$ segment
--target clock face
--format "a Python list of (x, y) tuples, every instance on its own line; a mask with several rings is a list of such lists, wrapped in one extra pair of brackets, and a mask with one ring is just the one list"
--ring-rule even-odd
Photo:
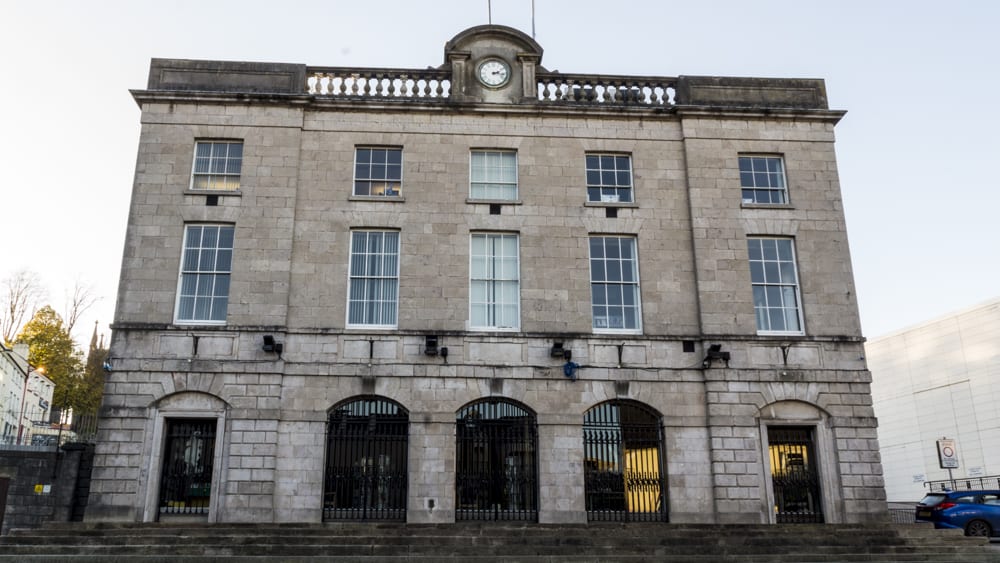
[(504, 61), (497, 59), (488, 59), (480, 64), (478, 68), (478, 78), (484, 85), (495, 88), (503, 85), (507, 83), (510, 77), (510, 68)]

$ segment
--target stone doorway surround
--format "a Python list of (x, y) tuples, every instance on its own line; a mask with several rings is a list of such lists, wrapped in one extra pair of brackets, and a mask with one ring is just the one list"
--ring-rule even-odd
[(822, 512), (826, 523), (844, 523), (842, 500), (834, 496), (833, 491), (841, 491), (839, 474), (834, 445), (834, 437), (830, 425), (829, 415), (821, 409), (809, 403), (792, 400), (785, 400), (769, 404), (760, 409), (758, 414), (761, 449), (761, 462), (758, 466), (760, 482), (764, 484), (762, 498), (762, 513), (765, 523), (776, 524), (774, 488), (769, 454), (768, 427), (794, 426), (811, 428), (813, 432), (813, 447), (816, 457), (816, 469), (818, 473)]
[[(153, 438), (147, 442), (150, 448), (147, 458), (149, 463), (144, 469), (145, 477), (140, 485), (145, 488), (145, 497), (142, 513), (142, 522), (152, 522), (159, 521), (159, 500), (162, 470), (164, 460), (166, 419), (206, 419), (215, 418), (217, 422), (213, 461), (213, 473), (211, 483), (211, 493), (207, 522), (212, 523), (221, 521), (219, 507), (223, 505), (221, 501), (225, 493), (223, 475), (227, 472), (225, 451), (226, 435), (227, 403), (218, 397), (204, 393), (186, 391), (165, 397), (152, 404), (149, 408), (149, 416), (147, 420), (147, 434)], [(205, 522), (203, 517), (196, 518)]]

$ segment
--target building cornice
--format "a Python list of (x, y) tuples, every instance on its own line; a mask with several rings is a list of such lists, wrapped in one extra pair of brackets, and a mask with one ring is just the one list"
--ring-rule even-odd
[(170, 91), (130, 90), (131, 94), (139, 105), (160, 103), (210, 105), (231, 105), (235, 104), (280, 106), (308, 111), (364, 112), (387, 113), (397, 112), (452, 113), (600, 118), (643, 117), (651, 119), (697, 117), (755, 119), (760, 118), (819, 121), (837, 123), (847, 114), (844, 110), (744, 107), (720, 107), (693, 105), (678, 105), (666, 107), (646, 107), (624, 106), (585, 107), (553, 104), (525, 105), (466, 102), (443, 103), (407, 99), (393, 100), (380, 99), (374, 100), (330, 99), (305, 94), (295, 95)]
[(153, 59), (146, 90), (131, 90), (138, 104), (157, 102), (227, 104), (271, 104), (331, 111), (421, 111), (603, 116), (610, 115), (671, 115), (681, 108), (688, 112), (715, 112), (719, 114), (812, 117), (837, 121), (844, 113), (829, 110), (824, 82), (820, 79), (689, 76), (675, 77), (552, 73), (539, 65), (540, 53), (518, 52), (514, 61), (517, 86), (484, 91), (471, 74), (474, 60), (500, 57), (481, 44), (479, 50), (457, 58), (453, 52), (444, 66), (421, 69), (350, 67), (311, 67), (295, 64), (173, 59)]

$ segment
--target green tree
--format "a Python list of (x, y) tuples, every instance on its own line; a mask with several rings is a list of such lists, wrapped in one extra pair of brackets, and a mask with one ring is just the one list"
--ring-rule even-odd
[(62, 318), (48, 305), (38, 310), (30, 321), (25, 324), (16, 341), (29, 345), (29, 362), (37, 368), (41, 368), (49, 379), (55, 384), (52, 403), (53, 408), (60, 409), (74, 408), (78, 413), (86, 410), (87, 402), (80, 399), (84, 378), (84, 365), (81, 353), (76, 350), (72, 339), (63, 324)]

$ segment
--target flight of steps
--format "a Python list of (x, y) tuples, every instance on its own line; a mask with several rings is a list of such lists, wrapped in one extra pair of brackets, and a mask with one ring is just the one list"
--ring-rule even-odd
[(330, 523), (326, 524), (53, 524), (37, 529), (14, 530), (0, 538), (0, 561), (94, 563), (183, 561), (188, 562), (307, 562), (409, 563), (456, 562), (565, 563), (665, 561), (680, 563), (746, 562), (815, 563), (876, 561), (895, 562), (1000, 562), (1000, 545), (991, 546), (984, 538), (966, 538), (958, 530), (936, 530), (924, 525), (741, 525), (623, 524), (556, 525), (466, 524), (428, 525), (361, 523)]

